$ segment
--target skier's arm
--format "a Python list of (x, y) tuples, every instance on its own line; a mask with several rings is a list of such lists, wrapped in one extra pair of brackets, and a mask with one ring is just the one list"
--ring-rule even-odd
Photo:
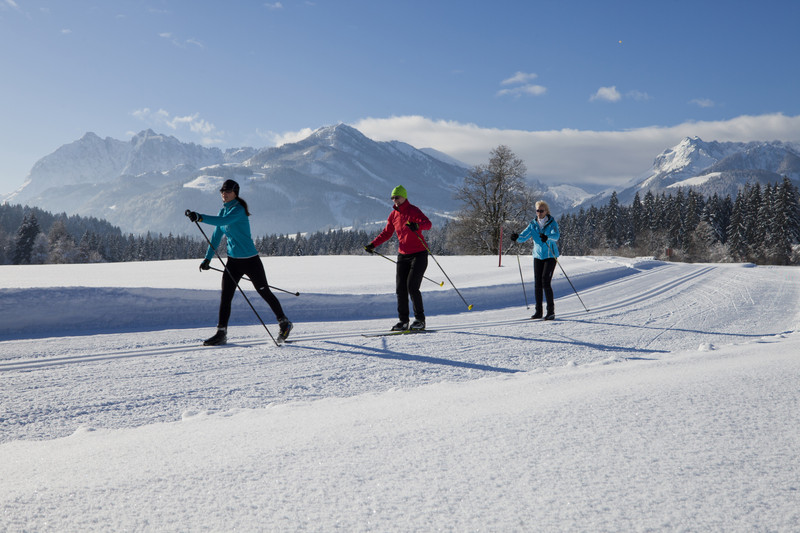
[(547, 235), (548, 239), (554, 241), (558, 241), (560, 235), (560, 231), (556, 222), (555, 221), (548, 227), (546, 235)]
[(429, 231), (432, 227), (432, 223), (424, 214), (420, 209), (416, 208), (411, 212), (409, 213), (408, 220), (409, 222), (413, 222), (417, 224), (420, 231)]
[(222, 230), (218, 225), (214, 230), (210, 239), (210, 244), (205, 255), (205, 259), (210, 261), (214, 256), (214, 250), (217, 249), (221, 241), (223, 234)]
[(200, 216), (202, 217), (200, 221), (207, 224), (219, 227), (219, 226), (230, 225), (247, 218), (244, 208), (240, 205), (237, 205), (226, 214), (217, 216), (201, 214)]
[(518, 238), (516, 242), (524, 242), (528, 240), (532, 237), (534, 233), (533, 228), (533, 223), (531, 223), (520, 233)]
[(381, 233), (373, 240), (371, 244), (375, 247), (379, 246), (391, 238), (395, 231), (394, 225), (391, 216), (390, 216), (385, 227)]

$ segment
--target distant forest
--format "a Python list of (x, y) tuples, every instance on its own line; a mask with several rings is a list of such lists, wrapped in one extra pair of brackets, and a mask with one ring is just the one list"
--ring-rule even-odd
[(657, 195), (647, 192), (643, 198), (637, 194), (630, 206), (620, 206), (615, 192), (605, 207), (591, 207), (576, 214), (564, 215), (558, 220), (561, 234), (560, 247), (566, 255), (590, 255), (652, 256), (661, 259), (689, 262), (747, 262), (776, 265), (800, 264), (800, 195), (797, 188), (787, 177), (780, 184), (760, 185), (747, 185), (739, 191), (735, 199), (714, 195), (707, 199), (691, 190), (678, 189), (674, 195)]
[[(123, 234), (119, 228), (101, 220), (62, 213), (55, 215), (40, 209), (15, 205), (0, 205), (0, 264), (41, 264), (145, 261), (202, 258), (209, 244), (198, 230), (196, 237), (155, 234), (148, 233), (144, 235)], [(377, 235), (377, 230), (371, 234), (363, 230), (352, 231), (338, 229), (307, 234), (285, 235), (268, 235), (254, 238), (259, 254), (267, 256), (314, 255), (345, 255), (365, 253), (363, 247)], [(427, 232), (426, 237), (433, 253), (444, 254), (444, 228)], [(397, 242), (388, 242), (377, 251), (384, 254), (397, 253)], [(221, 256), (225, 257), (225, 239), (218, 248)], [(211, 227), (202, 225), (207, 236), (211, 236)]]
[[(621, 206), (614, 192), (606, 206), (586, 209), (559, 217), (561, 252), (566, 255), (652, 256), (667, 260), (693, 262), (748, 262), (779, 265), (800, 264), (800, 192), (786, 177), (781, 183), (770, 185), (749, 185), (740, 190), (736, 198), (704, 197), (691, 190), (680, 189), (670, 194), (636, 196), (630, 206)], [(195, 237), (154, 234), (124, 235), (119, 228), (99, 219), (50, 213), (39, 209), (14, 205), (0, 205), (0, 264), (82, 263), (144, 261), (202, 258), (208, 245), (200, 233)], [(254, 238), (256, 246), (262, 256), (317, 255), (347, 255), (364, 253), (363, 247), (375, 237), (377, 230), (369, 233), (363, 230), (329, 230), (303, 235), (268, 235)], [(462, 253), (449, 237), (450, 227), (446, 226), (425, 233), (431, 249), (436, 256)], [(396, 254), (396, 239), (377, 249), (385, 255)], [(523, 228), (507, 228), (507, 235)], [(224, 244), (219, 251), (224, 255)]]

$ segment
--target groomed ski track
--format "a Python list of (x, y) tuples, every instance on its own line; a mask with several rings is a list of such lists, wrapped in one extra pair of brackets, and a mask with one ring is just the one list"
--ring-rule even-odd
[[(427, 316), (431, 334), (365, 338), (361, 334), (385, 331), (394, 319), (296, 321), (289, 344), (277, 348), (260, 325), (230, 326), (228, 346), (213, 347), (200, 346), (213, 327), (93, 334), (90, 350), (84, 349), (85, 335), (14, 339), (0, 342), (0, 375), (5, 383), (1, 397), (0, 431), (2, 442), (24, 438), (47, 439), (71, 435), (78, 425), (112, 428), (129, 427), (179, 419), (182, 413), (215, 412), (264, 407), (272, 404), (375, 393), (445, 381), (455, 382), (522, 372), (549, 372), (565, 367), (665, 358), (678, 349), (711, 349), (716, 345), (751, 343), (795, 329), (798, 316), (786, 316), (785, 310), (800, 298), (797, 280), (779, 268), (752, 268), (747, 265), (692, 265), (649, 261), (620, 275), (598, 270), (570, 275), (589, 311), (582, 306), (558, 270), (556, 276), (556, 321), (529, 320), (534, 308), (526, 309), (520, 285), (474, 288), (466, 291), (475, 310)], [(437, 309), (445, 300), (452, 309), (463, 304), (452, 291), (426, 295)], [(777, 285), (783, 290), (764, 290), (760, 287)], [(393, 301), (394, 294), (382, 296), (385, 303)], [(534, 286), (527, 284), (531, 301)]]

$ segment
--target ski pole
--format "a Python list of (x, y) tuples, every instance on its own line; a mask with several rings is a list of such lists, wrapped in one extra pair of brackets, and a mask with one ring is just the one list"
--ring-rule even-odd
[[(521, 282), (522, 287), (526, 305), (526, 309), (529, 309), (529, 305), (526, 292), (523, 276), (520, 259), (518, 250), (516, 254), (519, 270)], [(507, 253), (511, 251), (517, 243), (516, 241), (513, 241), (511, 246), (507, 249)]]
[[(247, 296), (233, 276), (226, 268), (225, 270), (228, 274), (254, 313), (277, 347), (280, 345), (270, 331), (252, 304)], [(219, 259), (221, 263), (225, 266), (224, 262), (217, 250), (212, 244), (210, 240), (198, 222), (195, 220), (194, 222), (214, 252), (215, 256)], [(184, 214), (188, 217), (191, 211), (187, 209)]]
[[(271, 289), (275, 290), (296, 296), (298, 296), (301, 294), (298, 292), (293, 292), (283, 289), (269, 285), (268, 285)], [(220, 272), (225, 272), (225, 270), (224, 270), (209, 266), (209, 269), (212, 270)], [(242, 279), (244, 279), (248, 281), (252, 281), (246, 276), (243, 276)]]
[(568, 281), (579, 300), (586, 311), (589, 312), (589, 309), (585, 305), (578, 292), (572, 283), (562, 266), (560, 262), (553, 252), (552, 248), (548, 242), (547, 244), (550, 251), (556, 260), (556, 261), (565, 277)]
[(525, 288), (520, 258), (519, 253), (516, 254), (519, 270), (522, 287), (526, 305), (526, 309), (529, 309), (529, 307), (526, 290)]
[(468, 310), (472, 310), (473, 306), (472, 304), (468, 304), (464, 298), (461, 293), (457, 288), (441, 266), (436, 258), (432, 253), (425, 242), (417, 231), (413, 230), (412, 231), (418, 238), (428, 253), (434, 260), (447, 279), (448, 280), (467, 307)]
[[(396, 261), (378, 252), (373, 250), (371, 253), (382, 257), (396, 264)], [(440, 282), (437, 282), (426, 276), (423, 276), (424, 278), (425, 279), (436, 284), (441, 287), (444, 285), (444, 281)]]

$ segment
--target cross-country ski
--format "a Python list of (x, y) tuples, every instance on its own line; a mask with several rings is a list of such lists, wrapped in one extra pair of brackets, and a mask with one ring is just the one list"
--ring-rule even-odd
[(400, 335), (410, 335), (417, 334), (432, 333), (436, 331), (432, 329), (428, 329), (424, 330), (410, 330), (388, 331), (376, 333), (362, 333), (362, 336), (367, 337), (397, 336)]

